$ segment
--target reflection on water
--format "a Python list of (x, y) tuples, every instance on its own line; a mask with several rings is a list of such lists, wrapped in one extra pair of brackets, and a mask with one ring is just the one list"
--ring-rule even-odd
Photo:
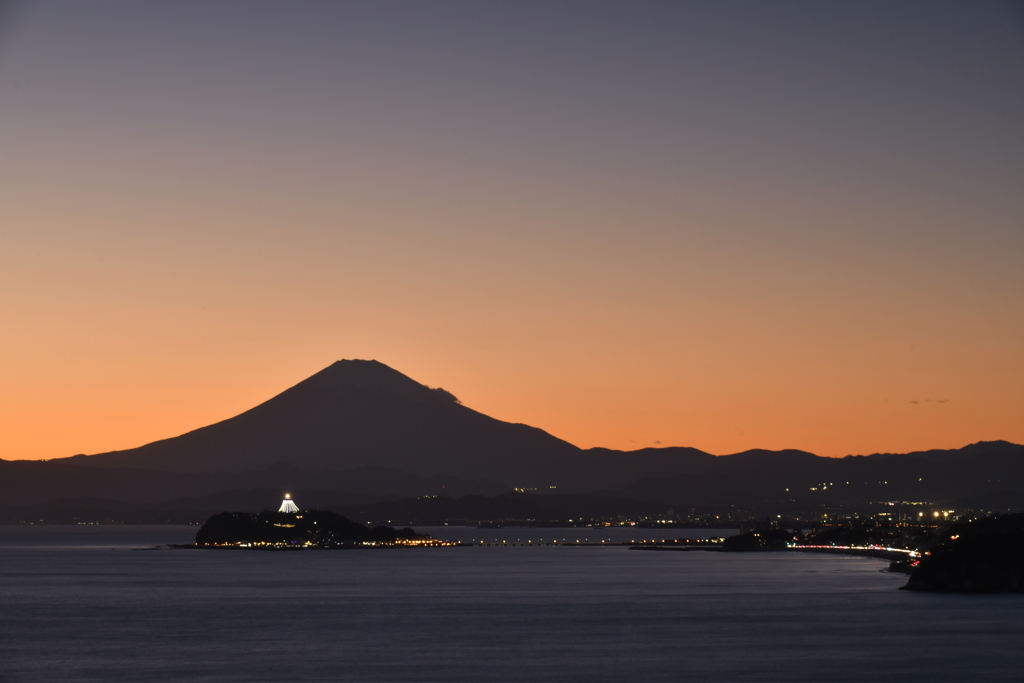
[(199, 526), (173, 525), (83, 525), (0, 525), (0, 548), (118, 548), (149, 547), (158, 545), (185, 544), (193, 543)]
[(195, 527), (102, 527), (86, 529), (0, 528), (0, 611), (0, 681), (627, 681), (907, 681), (1019, 681), (1024, 600), (1017, 596), (934, 596), (897, 591), (906, 577), (880, 572), (885, 564), (873, 559), (788, 553), (638, 552), (622, 547), (473, 548), (279, 552), (130, 549), (191, 540)]

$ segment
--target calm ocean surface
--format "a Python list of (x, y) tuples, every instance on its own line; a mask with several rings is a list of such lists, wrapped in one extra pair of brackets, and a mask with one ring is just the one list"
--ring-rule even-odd
[[(346, 551), (260, 552), (246, 551), (136, 550), (132, 548), (191, 541), (198, 527), (0, 527), (0, 683), (62, 681), (554, 681), (1021, 681), (1024, 674), (1024, 596), (938, 596), (898, 592), (906, 577), (881, 572), (885, 564), (875, 559), (790, 553), (641, 552), (619, 547), (495, 547)], [(436, 534), (459, 539), (577, 540), (593, 530), (451, 529)], [(670, 536), (697, 536), (692, 530), (673, 530)]]

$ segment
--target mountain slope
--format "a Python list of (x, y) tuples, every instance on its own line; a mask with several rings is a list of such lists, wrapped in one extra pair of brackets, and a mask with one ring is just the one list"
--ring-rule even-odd
[(502, 422), (462, 406), (447, 392), (429, 388), (376, 361), (341, 360), (262, 404), (235, 417), (176, 437), (127, 450), (80, 457), (84, 464), (105, 467), (132, 467), (174, 472), (251, 471), (282, 461), (309, 471), (341, 470), (368, 465), (392, 467), (417, 475), (456, 474), (466, 476), (507, 479), (553, 455), (579, 452), (575, 446), (530, 426)]

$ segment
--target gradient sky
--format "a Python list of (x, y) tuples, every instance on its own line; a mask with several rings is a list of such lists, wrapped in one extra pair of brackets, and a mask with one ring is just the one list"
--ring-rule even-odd
[(6, 3), (0, 13), (0, 459), (47, 458), (128, 448), (203, 426), (246, 410), (341, 358), (374, 358), (499, 420), (530, 423), (582, 447), (693, 446), (719, 455), (751, 448), (799, 448), (826, 455), (959, 447), (978, 440), (1024, 441), (1024, 8), (1011, 2), (288, 2), (53, 1)]

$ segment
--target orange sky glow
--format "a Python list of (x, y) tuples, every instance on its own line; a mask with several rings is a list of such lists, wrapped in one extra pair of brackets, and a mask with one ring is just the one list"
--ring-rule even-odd
[[(997, 438), (1024, 444), (1024, 132), (1024, 46), (992, 8), (969, 16), (990, 52), (976, 55), (970, 41), (949, 55), (940, 28), (966, 20), (952, 9), (927, 19), (896, 15), (891, 38), (842, 19), (775, 19), (657, 5), (625, 18), (596, 10), (588, 21), (550, 15), (541, 22), (481, 23), (480, 34), (451, 29), (444, 8), (411, 6), (407, 22), (365, 6), (312, 5), (292, 14), (264, 5), (240, 25), (221, 15), (194, 22), (198, 5), (122, 8), (115, 23), (57, 2), (28, 7), (9, 20), (0, 54), (0, 92), (16, 92), (0, 118), (0, 459), (45, 459), (134, 447), (232, 417), (342, 358), (376, 359), (495, 418), (534, 425), (581, 447), (692, 446), (718, 455), (754, 448), (797, 448), (828, 456), (950, 448)], [(354, 21), (368, 37), (334, 40)], [(82, 39), (91, 20), (102, 26), (102, 42)], [(500, 2), (488, 12), (517, 12)], [(908, 39), (926, 53), (902, 50)]]

